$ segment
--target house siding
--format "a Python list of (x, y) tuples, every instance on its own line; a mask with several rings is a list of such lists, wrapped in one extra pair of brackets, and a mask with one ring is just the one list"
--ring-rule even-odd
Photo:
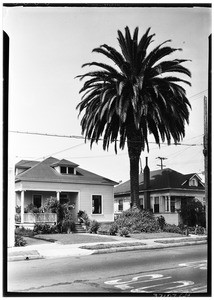
[[(75, 183), (69, 184), (71, 183), (37, 182), (23, 181), (19, 183), (16, 189), (17, 203), (19, 206), (21, 197), (18, 191), (25, 190), (25, 207), (32, 202), (32, 194), (41, 194), (43, 201), (51, 196), (56, 197), (57, 192), (74, 192), (78, 193), (76, 197), (75, 210), (75, 215), (80, 210), (85, 210), (91, 220), (96, 220), (99, 222), (112, 222), (114, 219), (114, 211), (113, 190), (113, 186), (108, 185), (82, 184)], [(92, 195), (101, 195), (103, 201), (102, 214), (92, 214)]]

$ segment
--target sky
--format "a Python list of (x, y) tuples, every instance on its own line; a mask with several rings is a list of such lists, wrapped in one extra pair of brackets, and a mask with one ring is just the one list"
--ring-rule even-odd
[[(113, 144), (107, 152), (102, 149), (102, 143), (95, 145), (91, 149), (89, 143), (79, 138), (71, 138), (67, 136), (81, 136), (80, 119), (76, 107), (82, 98), (79, 92), (83, 84), (75, 76), (85, 73), (88, 69), (80, 67), (85, 63), (94, 61), (105, 62), (101, 54), (91, 53), (93, 49), (105, 43), (119, 50), (117, 39), (117, 30), (124, 32), (124, 28), (128, 25), (132, 32), (138, 26), (140, 36), (144, 34), (148, 27), (151, 27), (151, 33), (155, 33), (154, 42), (150, 45), (150, 50), (166, 40), (171, 39), (170, 47), (184, 49), (176, 53), (176, 58), (191, 59), (184, 66), (190, 69), (192, 76), (191, 81), (192, 87), (186, 86), (187, 96), (191, 104), (190, 121), (186, 128), (186, 135), (181, 145), (173, 146), (164, 144), (159, 148), (150, 136), (150, 152), (142, 152), (141, 159), (143, 168), (145, 164), (145, 157), (148, 157), (150, 170), (157, 170), (161, 161), (156, 157), (165, 157), (164, 165), (184, 174), (197, 172), (203, 179), (202, 173), (204, 169), (203, 145), (204, 121), (204, 98), (208, 93), (208, 38), (211, 33), (211, 8), (199, 8), (121, 7), (2, 7), (3, 28), (10, 37), (10, 65), (9, 110), (9, 146), (8, 150), (10, 162), (17, 162), (23, 159), (36, 160), (41, 160), (50, 156), (60, 159), (64, 158), (76, 163), (82, 168), (116, 181), (123, 182), (129, 179), (129, 161), (127, 148), (115, 154)], [(47, 134), (43, 135), (14, 133), (13, 131)], [(49, 134), (58, 136), (47, 136)]]

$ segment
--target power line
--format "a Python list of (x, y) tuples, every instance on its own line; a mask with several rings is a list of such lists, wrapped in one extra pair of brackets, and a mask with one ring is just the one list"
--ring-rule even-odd
[[(88, 140), (83, 137), (84, 136), (70, 135), (61, 135), (57, 134), (41, 133), (36, 132), (20, 131), (14, 131), (12, 130), (8, 132), (22, 134), (36, 135), (41, 136), (55, 137), (64, 138), (79, 139), (81, 139)], [(194, 144), (178, 143), (173, 143), (169, 145), (173, 145), (192, 146), (203, 146), (203, 144), (198, 144), (192, 143)], [(151, 144), (158, 144), (155, 142), (148, 142)], [(141, 143), (138, 141), (131, 141), (135, 143)], [(102, 141), (105, 140), (101, 138), (97, 139)], [(168, 143), (161, 143), (159, 144), (165, 145)], [(118, 141), (120, 140), (115, 140)]]

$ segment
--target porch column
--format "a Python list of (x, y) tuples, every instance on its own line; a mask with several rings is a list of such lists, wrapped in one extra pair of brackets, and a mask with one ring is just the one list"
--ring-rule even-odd
[(60, 201), (60, 191), (58, 191), (56, 192), (57, 196), (57, 200)]
[(168, 196), (169, 202), (169, 212), (171, 212), (171, 196)]
[(25, 191), (23, 189), (21, 192), (21, 223), (24, 223), (24, 195)]

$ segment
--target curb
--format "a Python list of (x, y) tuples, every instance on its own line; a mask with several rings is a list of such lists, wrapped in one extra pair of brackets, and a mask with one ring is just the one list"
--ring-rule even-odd
[(157, 244), (142, 246), (134, 246), (126, 247), (105, 249), (95, 250), (94, 251), (91, 255), (100, 254), (110, 253), (121, 252), (131, 251), (140, 250), (159, 249), (166, 248), (184, 246), (186, 246), (200, 244), (205, 244), (208, 242), (204, 240), (200, 240), (202, 241), (183, 242), (182, 243), (164, 244)]

